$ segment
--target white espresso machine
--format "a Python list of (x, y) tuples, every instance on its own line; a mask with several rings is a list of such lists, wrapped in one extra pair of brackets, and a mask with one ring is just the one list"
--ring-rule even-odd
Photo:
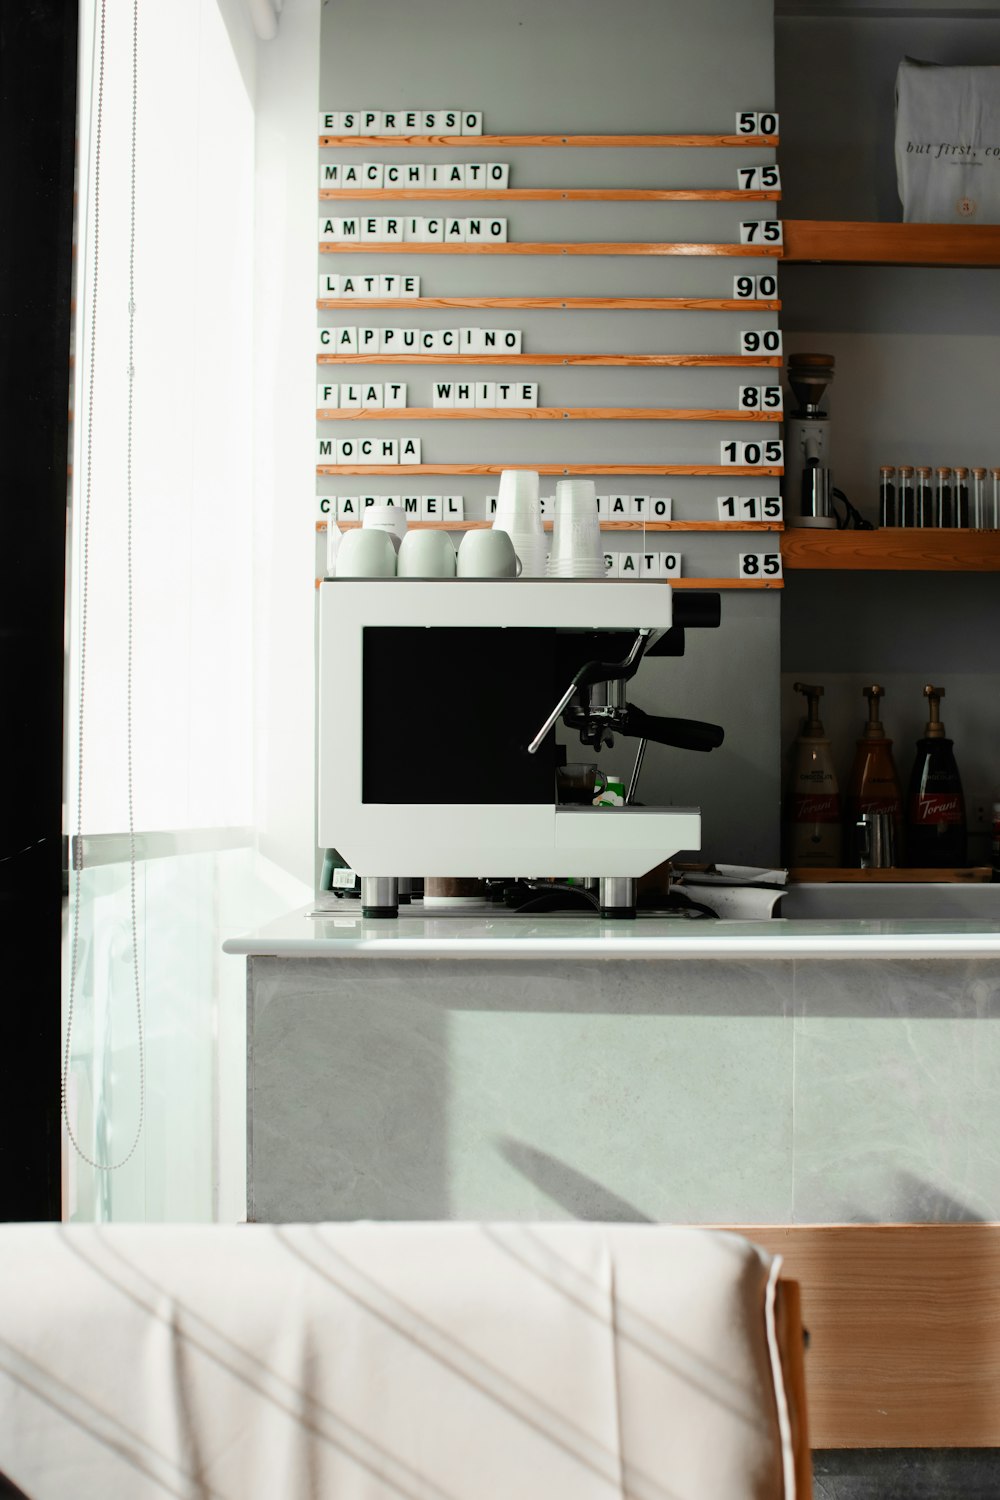
[[(599, 878), (602, 916), (635, 916), (635, 880), (674, 853), (700, 847), (701, 820), (697, 808), (630, 806), (646, 740), (709, 751), (724, 739), (719, 726), (646, 714), (627, 702), (627, 685), (647, 657), (683, 654), (685, 628), (719, 624), (719, 594), (693, 593), (678, 596), (663, 582), (476, 579), (331, 579), (321, 583), (318, 683), (318, 842), (338, 850), (360, 877), (365, 916), (396, 916), (399, 873), (478, 878), (494, 875)], [(615, 733), (639, 740), (627, 805), (616, 808), (558, 805), (554, 725), (561, 719), (595, 749), (614, 742)]]

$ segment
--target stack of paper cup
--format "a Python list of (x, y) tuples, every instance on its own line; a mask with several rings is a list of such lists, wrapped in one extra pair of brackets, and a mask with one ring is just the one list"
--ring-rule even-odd
[(552, 549), (548, 565), (548, 576), (553, 577), (584, 578), (603, 578), (606, 573), (601, 544), (595, 485), (591, 480), (562, 480), (557, 485)]
[(509, 535), (521, 564), (521, 578), (545, 576), (546, 550), (539, 498), (539, 476), (537, 472), (526, 470), (504, 470), (501, 474), (493, 529), (504, 531)]

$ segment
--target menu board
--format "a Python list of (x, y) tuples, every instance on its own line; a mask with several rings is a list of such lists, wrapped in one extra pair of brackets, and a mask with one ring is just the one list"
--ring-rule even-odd
[(663, 129), (650, 131), (646, 102), (634, 131), (528, 131), (518, 113), (471, 99), (466, 108), (375, 101), (339, 79), (338, 96), (324, 98), (318, 120), (316, 523), (358, 524), (367, 505), (399, 504), (411, 523), (461, 528), (489, 523), (503, 467), (538, 468), (548, 517), (559, 477), (580, 475), (595, 480), (608, 574), (616, 577), (702, 579), (757, 588), (780, 587), (783, 465), (779, 265), (782, 253), (777, 115), (746, 81), (714, 99), (692, 130), (667, 94), (658, 110)]

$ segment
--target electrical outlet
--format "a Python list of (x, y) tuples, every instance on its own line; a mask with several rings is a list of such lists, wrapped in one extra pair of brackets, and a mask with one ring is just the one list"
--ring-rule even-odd
[(992, 805), (997, 798), (993, 792), (979, 791), (970, 794), (967, 803), (967, 824), (969, 833), (987, 833), (991, 831), (992, 825)]

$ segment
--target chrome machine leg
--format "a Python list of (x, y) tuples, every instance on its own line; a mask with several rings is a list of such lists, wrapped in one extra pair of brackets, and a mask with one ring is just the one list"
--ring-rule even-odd
[(634, 919), (636, 915), (635, 894), (635, 879), (628, 877), (601, 877), (599, 891), (601, 919)]
[(383, 877), (361, 876), (361, 891), (362, 913), (363, 917), (394, 918), (398, 917), (398, 877)]

